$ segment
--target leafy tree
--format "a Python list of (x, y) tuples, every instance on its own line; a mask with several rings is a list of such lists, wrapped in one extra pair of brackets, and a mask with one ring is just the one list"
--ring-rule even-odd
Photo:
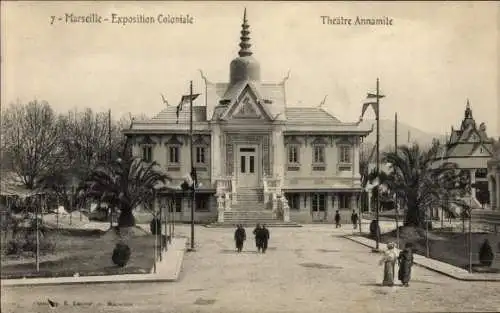
[(400, 146), (397, 151), (387, 152), (383, 154), (383, 161), (392, 165), (392, 172), (386, 176), (386, 184), (391, 191), (396, 194), (401, 201), (402, 205), (407, 209), (404, 222), (405, 226), (412, 226), (423, 227), (426, 214), (429, 208), (440, 206), (444, 203), (445, 198), (457, 205), (463, 207), (467, 206), (465, 202), (458, 197), (463, 194), (464, 185), (460, 183), (461, 176), (456, 164), (448, 163), (433, 167), (434, 158), (437, 152), (438, 146), (434, 145), (427, 151), (421, 149), (417, 144), (410, 146)]
[(54, 163), (58, 162), (57, 156), (59, 139), (63, 129), (58, 122), (56, 115), (51, 107), (47, 102), (34, 100), (26, 104), (13, 104), (2, 113), (2, 150), (4, 150), (4, 156), (8, 156), (13, 172), (17, 174), (25, 186), (29, 189), (35, 189), (40, 178), (48, 172)]
[(133, 210), (139, 206), (151, 203), (155, 189), (162, 188), (167, 182), (171, 180), (168, 174), (162, 172), (156, 162), (148, 163), (139, 158), (132, 158), (130, 159), (118, 159), (108, 164), (99, 166), (91, 173), (89, 178), (85, 181), (84, 188), (87, 197), (94, 200), (99, 203), (102, 202), (106, 203), (111, 207), (119, 210), (118, 227), (123, 228), (134, 226), (135, 222)]
[[(127, 155), (126, 137), (121, 133), (124, 128), (129, 127), (130, 121), (126, 119), (116, 120), (110, 120), (111, 116), (108, 112), (95, 112), (88, 108), (83, 111), (70, 111), (66, 114), (59, 116), (59, 123), (64, 130), (60, 137), (58, 145), (58, 155), (59, 161), (41, 179), (41, 187), (53, 191), (63, 203), (66, 209), (76, 206), (77, 202), (83, 204), (87, 201), (85, 194), (75, 197), (73, 187), (78, 185), (89, 177), (93, 170), (111, 160)], [(69, 205), (71, 200), (73, 205)]]

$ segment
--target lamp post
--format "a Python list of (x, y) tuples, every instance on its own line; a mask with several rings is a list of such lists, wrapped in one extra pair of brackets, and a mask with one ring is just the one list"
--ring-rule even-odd
[[(469, 211), (468, 215), (469, 221), (469, 232), (468, 237), (469, 255), (469, 273), (472, 273), (472, 193), (471, 193)], [(480, 184), (476, 183), (472, 183), (470, 186), (472, 191), (472, 188), (478, 188)]]
[[(399, 212), (398, 207), (398, 197), (397, 192), (394, 192), (395, 215), (396, 229), (397, 242), (396, 242), (398, 250), (400, 246), (399, 223), (398, 217)], [(395, 116), (395, 134), (394, 138), (395, 150), (396, 156), (398, 153), (398, 143), (397, 139), (398, 125), (398, 116), (396, 111)]]

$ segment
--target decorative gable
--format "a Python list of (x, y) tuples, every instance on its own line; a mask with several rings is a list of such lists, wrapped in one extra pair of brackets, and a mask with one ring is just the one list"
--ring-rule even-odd
[(327, 145), (328, 142), (327, 141), (325, 138), (326, 137), (321, 136), (317, 136), (317, 138), (316, 136), (312, 142), (312, 145)]
[(480, 140), (479, 134), (475, 131), (472, 131), (467, 141), (473, 143), (475, 143), (480, 142), (481, 138)]
[(472, 152), (471, 157), (491, 157), (492, 155), (490, 151), (483, 145), (480, 145)]
[(174, 135), (165, 143), (168, 145), (183, 145), (183, 143), (179, 137), (179, 136)]
[(144, 136), (139, 142), (140, 145), (152, 145), (156, 144), (156, 142), (152, 140), (150, 136)]
[(245, 118), (258, 119), (262, 118), (262, 116), (259, 111), (259, 109), (257, 105), (249, 95), (244, 95), (243, 99), (235, 110), (235, 113), (233, 114), (233, 118)]
[(299, 140), (297, 136), (286, 136), (285, 135), (284, 140), (285, 145), (301, 145), (304, 143), (300, 140)]
[(209, 146), (210, 144), (210, 137), (206, 136), (197, 135), (194, 140), (193, 143), (194, 145), (205, 146)]
[(257, 87), (248, 84), (236, 95), (231, 96), (234, 100), (229, 106), (225, 113), (220, 117), (223, 119), (262, 119), (271, 120), (272, 118), (267, 110), (261, 102), (261, 98), (257, 89)]
[(247, 93), (242, 98), (239, 103), (236, 103), (233, 115), (232, 116), (233, 119), (263, 119), (263, 113), (259, 105), (254, 97)]

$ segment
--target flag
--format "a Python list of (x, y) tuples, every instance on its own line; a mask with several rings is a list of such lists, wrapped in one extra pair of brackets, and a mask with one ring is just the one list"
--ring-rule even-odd
[(193, 101), (201, 94), (193, 94), (191, 95), (183, 95), (180, 102), (177, 107), (176, 110), (177, 123), (178, 123), (180, 111), (182, 111), (182, 109), (183, 105), (188, 103), (192, 100)]
[(377, 98), (381, 99), (379, 98), (383, 98), (386, 96), (384, 95), (380, 95), (379, 93), (378, 97), (376, 94), (368, 93), (367, 96), (367, 98)]

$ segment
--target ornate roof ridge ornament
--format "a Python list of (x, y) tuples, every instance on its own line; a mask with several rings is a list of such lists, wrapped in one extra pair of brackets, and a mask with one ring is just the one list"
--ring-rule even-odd
[(246, 17), (246, 9), (245, 7), (244, 12), (243, 21), (240, 40), (241, 40), (239, 45), (241, 49), (240, 48), (239, 55), (241, 57), (250, 56), (254, 53), (250, 50), (251, 47), (249, 34), (250, 34), (248, 21)]

